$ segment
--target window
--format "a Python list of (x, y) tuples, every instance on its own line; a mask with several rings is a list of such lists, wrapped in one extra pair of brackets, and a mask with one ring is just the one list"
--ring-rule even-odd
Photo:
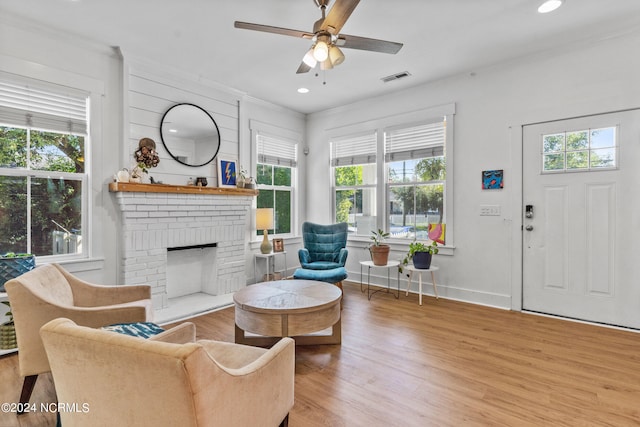
[(617, 140), (615, 127), (591, 129), (542, 135), (542, 168), (543, 172), (586, 171), (591, 170), (612, 169), (617, 167)]
[[(297, 155), (297, 143), (281, 138), (257, 133), (257, 172), (256, 181), (259, 191), (257, 199), (257, 208), (274, 208), (274, 215), (275, 229), (268, 230), (272, 234), (290, 234), (294, 228), (293, 223), (294, 191), (296, 179)], [(262, 230), (256, 230), (256, 235), (262, 236)]]
[(85, 154), (88, 141), (88, 94), (64, 87), (19, 77), (8, 73), (0, 73), (0, 253), (11, 252), (26, 252), (41, 256), (75, 254), (83, 253), (83, 231), (86, 220), (86, 202), (87, 176), (85, 162)]
[(376, 148), (377, 136), (376, 131), (359, 135), (337, 138), (331, 141), (331, 164), (333, 168), (335, 218), (335, 222), (347, 222), (350, 232), (360, 235), (370, 235), (370, 231), (377, 230), (376, 219)]
[(387, 182), (387, 209), (388, 229), (393, 237), (428, 239), (428, 224), (433, 223), (443, 223), (445, 218), (446, 159), (445, 154), (446, 130), (446, 118), (441, 118), (437, 122), (392, 128), (385, 130), (385, 158)]
[(404, 239), (428, 240), (430, 224), (443, 224), (433, 229), (444, 231), (446, 226), (445, 244), (453, 249), (454, 243), (453, 210), (453, 157), (447, 158), (453, 147), (453, 126), (456, 104), (450, 103), (423, 109), (399, 113), (328, 130), (330, 143), (334, 202), (334, 217), (336, 221), (346, 221), (349, 225), (352, 240), (368, 239), (378, 228), (388, 231), (397, 243), (405, 243)]

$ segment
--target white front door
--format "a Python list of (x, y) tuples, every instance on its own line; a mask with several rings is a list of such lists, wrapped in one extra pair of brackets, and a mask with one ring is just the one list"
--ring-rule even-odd
[(640, 329), (640, 110), (523, 126), (523, 309), (567, 317)]

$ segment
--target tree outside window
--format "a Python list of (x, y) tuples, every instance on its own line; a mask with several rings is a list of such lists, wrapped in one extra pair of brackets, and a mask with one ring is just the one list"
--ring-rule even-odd
[[(256, 181), (259, 189), (259, 194), (257, 197), (257, 208), (274, 208), (274, 215), (275, 229), (268, 230), (270, 234), (289, 234), (292, 230), (291, 220), (292, 202), (292, 168), (267, 164), (258, 164)], [(262, 230), (256, 230), (257, 235), (262, 235)]]
[(392, 236), (416, 239), (428, 239), (428, 224), (433, 223), (442, 223), (444, 218), (444, 185), (446, 177), (446, 162), (444, 156), (415, 159), (387, 163), (389, 184), (389, 228)]
[(0, 126), (0, 253), (11, 252), (29, 252), (38, 256), (81, 252), (82, 232), (82, 195), (85, 166), (84, 161), (85, 139), (82, 135), (65, 134), (12, 126)]

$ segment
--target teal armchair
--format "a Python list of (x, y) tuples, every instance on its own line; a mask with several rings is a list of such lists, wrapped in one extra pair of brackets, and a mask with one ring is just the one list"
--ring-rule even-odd
[(346, 247), (347, 237), (347, 223), (342, 223), (327, 225), (321, 225), (308, 222), (304, 222), (302, 228), (304, 248), (299, 250), (298, 254), (302, 269), (315, 270), (330, 270), (346, 266), (345, 265), (348, 254)]

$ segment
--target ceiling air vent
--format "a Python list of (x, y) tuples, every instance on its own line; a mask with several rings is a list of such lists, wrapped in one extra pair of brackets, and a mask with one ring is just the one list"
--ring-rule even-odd
[(404, 78), (411, 76), (411, 75), (408, 71), (405, 71), (398, 73), (381, 78), (381, 80), (385, 83), (386, 83)]

